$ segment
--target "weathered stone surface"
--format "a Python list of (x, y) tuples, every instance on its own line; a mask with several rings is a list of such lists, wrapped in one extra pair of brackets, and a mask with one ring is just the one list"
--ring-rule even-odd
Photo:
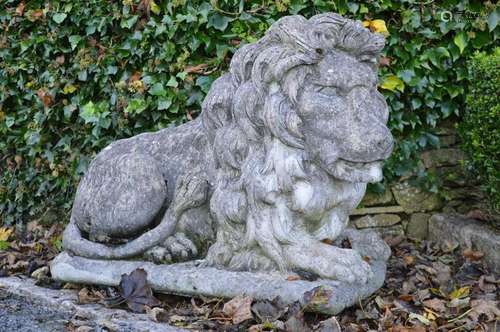
[(380, 205), (387, 205), (393, 202), (393, 196), (391, 191), (389, 190), (385, 190), (383, 194), (372, 193), (370, 192), (365, 195), (361, 203), (362, 206), (368, 207)]
[[(77, 291), (73, 290), (55, 290), (36, 286), (34, 279), (14, 277), (8, 277), (4, 278), (0, 278), (0, 287), (6, 292), (27, 299), (28, 302), (32, 302), (51, 310), (58, 312), (69, 318), (74, 314), (87, 319), (90, 326), (96, 331), (102, 331), (111, 325), (116, 326), (116, 331), (125, 332), (179, 332), (187, 330), (174, 327), (164, 323), (158, 323), (154, 322), (145, 314), (137, 314), (121, 309), (111, 309), (99, 304), (78, 304), (78, 298)], [(2, 331), (4, 326), (0, 326)]]
[(437, 167), (458, 165), (461, 161), (465, 159), (465, 155), (464, 152), (458, 149), (450, 148), (445, 149), (439, 149), (426, 151), (421, 154), (422, 160), (426, 168), (430, 168)]
[(442, 214), (434, 214), (429, 221), (429, 239), (442, 244), (446, 241), (458, 243), (462, 249), (469, 248), (483, 252), (485, 255), (483, 259), (494, 273), (500, 273), (500, 234), (495, 230), (490, 227), (483, 222), (472, 219), (468, 219), (458, 215)]
[(432, 215), (425, 213), (415, 213), (410, 216), (410, 219), (406, 229), (406, 233), (409, 238), (414, 239), (422, 240), (427, 238), (428, 234), (428, 225), (429, 219)]
[(356, 209), (351, 212), (351, 216), (364, 215), (372, 214), (395, 213), (400, 213), (405, 211), (403, 207), (398, 205), (393, 206), (374, 207), (366, 208), (362, 208)]
[[(117, 141), (102, 150), (93, 161), (77, 189), (70, 222), (63, 236), (64, 249), (78, 256), (106, 260), (128, 259), (138, 257), (160, 263), (180, 262), (203, 258), (206, 265), (228, 270), (271, 272), (301, 270), (316, 274), (325, 279), (340, 280), (362, 290), (371, 279), (371, 267), (357, 250), (328, 245), (323, 240), (337, 240), (344, 230), (351, 210), (359, 204), (368, 183), (382, 180), (382, 162), (392, 153), (393, 139), (387, 126), (388, 106), (378, 89), (377, 59), (384, 45), (384, 37), (363, 27), (361, 23), (330, 13), (313, 16), (309, 20), (299, 15), (280, 18), (259, 41), (244, 46), (235, 52), (228, 72), (215, 81), (203, 103), (201, 116), (186, 124)], [(103, 280), (91, 275), (101, 270), (88, 268), (82, 281)], [(338, 291), (346, 297), (340, 303), (350, 303), (359, 293)], [(246, 287), (233, 288), (233, 292), (251, 292), (252, 284), (240, 283)], [(362, 247), (370, 244), (371, 251), (376, 241), (368, 237)], [(58, 268), (59, 278), (73, 278)], [(161, 274), (166, 267), (162, 267), (153, 271)]]
[(357, 219), (353, 222), (358, 229), (374, 227), (385, 227), (392, 226), (399, 223), (401, 219), (398, 215), (394, 214), (387, 214), (383, 213), (385, 214), (369, 215)]
[(406, 234), (405, 233), (404, 227), (402, 224), (398, 224), (390, 227), (382, 227), (372, 228), (370, 229), (374, 231), (378, 234), (383, 238), (389, 237), (393, 237)]
[(407, 182), (403, 182), (397, 184), (392, 187), (392, 191), (394, 195), (396, 201), (403, 209), (405, 213), (410, 214), (416, 212), (425, 212), (429, 211), (438, 210), (442, 207), (442, 202), (439, 196), (433, 193), (425, 192), (419, 188), (413, 187)]

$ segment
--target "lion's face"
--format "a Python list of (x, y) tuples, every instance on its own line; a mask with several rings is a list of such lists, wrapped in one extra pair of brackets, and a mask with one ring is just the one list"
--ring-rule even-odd
[(368, 53), (364, 54), (358, 54), (334, 49), (329, 51), (315, 67), (314, 74), (308, 79), (298, 102), (298, 112), (302, 122), (302, 128), (305, 138), (305, 148), (310, 157), (331, 175), (337, 178), (352, 182), (376, 182), (382, 180), (382, 161), (391, 154), (393, 146), (393, 139), (386, 125), (388, 117), (388, 107), (383, 97), (377, 90), (376, 55)]

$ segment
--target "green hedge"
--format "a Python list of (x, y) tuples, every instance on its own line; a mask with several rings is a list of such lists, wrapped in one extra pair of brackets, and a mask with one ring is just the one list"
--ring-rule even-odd
[[(381, 87), (391, 107), (390, 126), (398, 141), (394, 156), (386, 165), (386, 179), (390, 180), (416, 171), (418, 167), (418, 150), (439, 144), (434, 128), (443, 118), (460, 116), (464, 99), (464, 89), (468, 74), (464, 63), (477, 50), (488, 50), (497, 41), (499, 9), (492, 4), (479, 1), (396, 1), (386, 0), (361, 3), (342, 1), (263, 0), (253, 1), (234, 0), (218, 1), (159, 0), (87, 1), (22, 1), (4, 0), (0, 9), (0, 207), (2, 223), (22, 223), (32, 218), (39, 218), (48, 208), (66, 212), (70, 209), (76, 184), (96, 152), (113, 140), (183, 122), (198, 115), (201, 102), (211, 83), (227, 66), (233, 52), (241, 43), (256, 41), (278, 17), (291, 14), (312, 15), (321, 12), (332, 11), (364, 21), (372, 29), (388, 33), (386, 50), (381, 62)], [(426, 180), (425, 174), (420, 172), (420, 179)]]
[(500, 212), (500, 86), (500, 48), (496, 48), (492, 55), (484, 52), (476, 54), (471, 60), (468, 65), (471, 83), (466, 100), (467, 109), (459, 127), (463, 142), (462, 147), (468, 154), (470, 158), (470, 165), (481, 180), (490, 195), (493, 209)]

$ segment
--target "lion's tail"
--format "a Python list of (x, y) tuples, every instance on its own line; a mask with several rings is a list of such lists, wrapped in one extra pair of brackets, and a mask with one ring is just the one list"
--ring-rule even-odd
[(148, 249), (162, 242), (174, 233), (177, 222), (175, 215), (167, 210), (162, 220), (158, 226), (146, 232), (125, 244), (114, 246), (93, 242), (88, 240), (83, 237), (74, 219), (71, 219), (63, 234), (63, 245), (64, 249), (80, 256), (97, 259), (123, 259), (138, 256)]

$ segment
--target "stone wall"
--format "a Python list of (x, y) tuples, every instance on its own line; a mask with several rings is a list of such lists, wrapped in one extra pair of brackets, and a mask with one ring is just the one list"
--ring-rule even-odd
[(440, 139), (440, 148), (429, 150), (422, 152), (420, 167), (435, 175), (439, 184), (439, 189), (438, 193), (427, 192), (411, 184), (410, 178), (404, 178), (390, 187), (382, 194), (367, 193), (363, 200), (358, 207), (351, 215), (351, 224), (358, 229), (365, 228), (374, 228), (384, 236), (391, 235), (406, 234), (409, 238), (420, 239), (428, 238), (428, 221), (432, 214), (440, 212), (466, 214), (475, 209), (481, 209), (485, 202), (484, 195), (480, 190), (478, 183), (466, 176), (463, 164), (465, 156), (458, 146), (458, 138), (453, 125), (449, 124), (440, 128), (437, 133)]

